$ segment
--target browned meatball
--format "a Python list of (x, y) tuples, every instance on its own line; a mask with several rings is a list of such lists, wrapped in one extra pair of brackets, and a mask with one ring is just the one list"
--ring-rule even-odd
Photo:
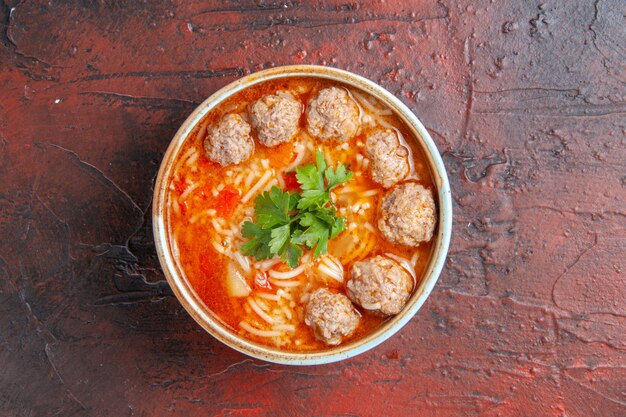
[(223, 166), (231, 164), (238, 164), (248, 159), (251, 155), (254, 149), (254, 143), (250, 135), (251, 127), (239, 114), (227, 114), (216, 124), (208, 130), (204, 143), (204, 147), (208, 158), (218, 163)]
[(346, 284), (347, 295), (351, 300), (365, 309), (379, 314), (388, 315), (396, 314), (401, 311), (409, 297), (413, 286), (413, 279), (409, 273), (395, 261), (383, 256), (377, 256), (356, 263), (352, 266), (350, 279)]
[(371, 178), (385, 188), (389, 188), (404, 179), (408, 174), (410, 170), (408, 150), (400, 142), (398, 138), (397, 133), (389, 129), (376, 131), (367, 137), (365, 149), (370, 161), (370, 170)]
[(257, 131), (259, 141), (267, 146), (272, 147), (292, 139), (298, 131), (299, 127), (299, 122), (302, 110), (302, 105), (288, 92), (280, 91), (275, 94), (264, 96), (255, 102), (250, 109), (250, 116), (252, 127)]
[(345, 89), (334, 87), (331, 87), (320, 90), (316, 97), (308, 104), (306, 112), (307, 120), (307, 127), (309, 134), (323, 140), (333, 139), (343, 141), (347, 140), (356, 135), (360, 125), (360, 110), (358, 106)]
[(328, 345), (338, 345), (344, 337), (350, 336), (354, 332), (358, 325), (360, 320), (360, 315), (346, 296), (342, 294), (334, 293), (326, 289), (319, 289), (312, 293), (305, 310), (305, 323), (313, 330), (315, 337)]
[(383, 197), (379, 213), (378, 228), (385, 238), (391, 242), (416, 247), (422, 242), (431, 240), (436, 224), (436, 210), (432, 192), (415, 182), (407, 182), (397, 186), (390, 192)]

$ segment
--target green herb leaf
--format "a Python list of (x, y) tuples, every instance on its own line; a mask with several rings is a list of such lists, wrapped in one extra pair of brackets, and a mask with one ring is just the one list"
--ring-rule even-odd
[(303, 253), (302, 248), (292, 243), (288, 243), (285, 248), (285, 250), (281, 258), (290, 268), (296, 268)]
[(342, 164), (337, 167), (336, 172), (332, 167), (328, 167), (325, 171), (325, 177), (328, 183), (327, 190), (330, 190), (336, 186), (348, 181), (352, 178), (352, 172), (349, 171), (345, 165)]
[(278, 254), (281, 254), (290, 237), (290, 224), (286, 224), (279, 227), (273, 228), (271, 231), (271, 239), (269, 243), (270, 252)]
[(242, 232), (242, 236), (251, 239), (245, 243), (240, 247), (245, 256), (253, 256), (258, 260), (267, 259), (273, 256), (270, 250), (269, 243), (271, 239), (271, 229), (264, 229), (251, 222), (247, 221), (243, 223)]
[(320, 190), (324, 189), (324, 179), (322, 174), (315, 165), (309, 164), (304, 166), (296, 168), (296, 178), (300, 184), (302, 190)]
[(279, 224), (283, 224), (289, 222), (290, 218), (289, 212), (293, 210), (292, 205), (292, 198), (290, 193), (285, 192), (274, 185), (269, 192), (265, 191), (256, 198), (255, 203), (256, 223), (263, 228), (271, 228)]
[(303, 191), (301, 199), (298, 202), (297, 209), (303, 210), (322, 207), (327, 204), (330, 200), (329, 193), (323, 190), (307, 190)]
[(254, 206), (255, 222), (243, 222), (242, 235), (249, 240), (240, 247), (245, 255), (255, 256), (257, 260), (270, 258), (277, 254), (291, 268), (297, 267), (304, 248), (314, 250), (313, 256), (317, 257), (327, 252), (328, 241), (345, 230), (345, 222), (343, 218), (337, 217), (335, 208), (330, 198), (330, 190), (338, 185), (348, 181), (352, 178), (352, 174), (345, 165), (339, 164), (336, 169), (327, 166), (323, 153), (317, 149), (315, 157), (315, 164), (308, 164), (296, 168), (296, 178), (301, 186), (302, 193), (289, 193), (276, 187), (257, 196)]

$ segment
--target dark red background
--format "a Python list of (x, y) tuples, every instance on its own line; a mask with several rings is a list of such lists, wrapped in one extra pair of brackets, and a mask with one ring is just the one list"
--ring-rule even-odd
[[(129, 1), (19, 2), (0, 2), (0, 416), (330, 415), (509, 416), (626, 416), (626, 142), (625, 4), (622, 0), (506, 1), (324, 2), (246, 2)], [(248, 358), (218, 343), (194, 323), (171, 294), (155, 256), (150, 217), (152, 186), (161, 158), (176, 129), (197, 104), (219, 88), (245, 74), (268, 67), (295, 63), (323, 64), (347, 69), (376, 81), (402, 99), (428, 127), (448, 168), (454, 196), (454, 229), (449, 258), (436, 289), (417, 316), (399, 334), (373, 351), (343, 363), (314, 367), (281, 367)]]

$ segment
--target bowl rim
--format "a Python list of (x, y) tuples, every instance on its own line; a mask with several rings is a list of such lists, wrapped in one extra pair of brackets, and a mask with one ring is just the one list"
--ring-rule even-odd
[[(152, 212), (152, 221), (155, 246), (162, 269), (171, 288), (178, 300), (195, 321), (210, 334), (228, 346), (248, 356), (274, 363), (292, 365), (312, 365), (332, 363), (359, 355), (379, 345), (397, 332), (416, 314), (432, 291), (444, 266), (450, 242), (452, 223), (452, 209), (451, 192), (446, 170), (436, 145), (426, 129), (417, 117), (402, 101), (378, 84), (362, 76), (337, 68), (312, 65), (290, 65), (266, 69), (237, 79), (212, 94), (197, 107), (185, 120), (172, 139), (164, 155), (155, 181)], [(322, 351), (306, 352), (292, 352), (257, 344), (231, 331), (217, 318), (203, 308), (203, 304), (178, 270), (169, 242), (166, 221), (167, 181), (173, 172), (176, 156), (189, 135), (206, 114), (224, 100), (236, 93), (253, 85), (270, 80), (289, 77), (311, 77), (337, 81), (370, 94), (391, 108), (406, 125), (421, 146), (428, 161), (438, 195), (438, 229), (432, 255), (423, 278), (401, 313), (392, 317), (380, 327), (360, 339)]]

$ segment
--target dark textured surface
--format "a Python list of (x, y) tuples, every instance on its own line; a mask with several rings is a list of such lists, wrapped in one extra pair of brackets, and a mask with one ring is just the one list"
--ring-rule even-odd
[[(125, 2), (87, 0), (71, 2), (0, 2), (0, 416), (320, 415), (521, 416), (626, 416), (626, 96), (625, 3), (620, 0), (433, 2), (327, 2), (315, 7), (312, 2)], [(430, 130), (449, 169), (455, 205), (454, 232), (449, 259), (434, 293), (416, 317), (398, 335), (371, 352), (343, 363), (309, 368), (271, 365), (247, 358), (218, 343), (194, 323), (171, 294), (158, 265), (151, 235), (150, 199), (160, 159), (176, 129), (194, 107), (215, 90), (242, 75), (273, 65), (310, 62), (347, 69), (375, 80), (402, 99)]]

